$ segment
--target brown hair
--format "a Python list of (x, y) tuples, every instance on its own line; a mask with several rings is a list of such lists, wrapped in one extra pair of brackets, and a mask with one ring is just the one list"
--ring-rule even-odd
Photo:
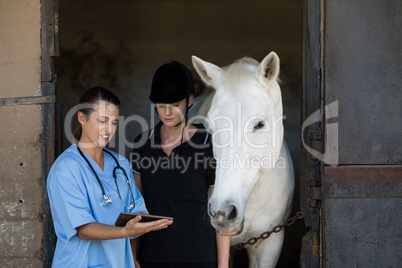
[[(81, 97), (78, 104), (96, 104), (100, 101), (103, 101), (108, 102), (117, 106), (121, 105), (120, 104), (120, 100), (119, 99), (114, 93), (107, 89), (100, 87), (95, 87), (88, 89)], [(78, 141), (80, 140), (82, 133), (82, 127), (80, 123), (75, 130), (74, 135), (75, 140)], [(88, 117), (94, 110), (95, 109), (87, 107), (82, 109), (78, 110), (84, 114)]]

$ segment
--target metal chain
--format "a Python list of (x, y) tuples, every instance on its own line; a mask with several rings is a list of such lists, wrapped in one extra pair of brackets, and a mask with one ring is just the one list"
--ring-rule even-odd
[(243, 243), (244, 242), (242, 242), (230, 247), (237, 250), (241, 249), (248, 245), (252, 245), (256, 243), (261, 239), (266, 239), (273, 233), (277, 233), (281, 231), (284, 227), (292, 225), (296, 220), (301, 219), (303, 218), (304, 214), (302, 211), (298, 211), (295, 216), (286, 220), (283, 224), (280, 224), (276, 226), (270, 231), (265, 232), (263, 233), (258, 237), (254, 237)]

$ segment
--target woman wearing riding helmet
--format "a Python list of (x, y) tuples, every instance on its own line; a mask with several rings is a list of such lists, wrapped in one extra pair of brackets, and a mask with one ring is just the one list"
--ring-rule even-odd
[(202, 125), (188, 123), (188, 111), (194, 101), (194, 83), (191, 73), (187, 67), (175, 60), (159, 67), (154, 75), (149, 99), (153, 102), (160, 121), (155, 127), (144, 132), (137, 136), (135, 140), (135, 148), (131, 154), (134, 176), (138, 187), (143, 193), (150, 214), (169, 216), (174, 218), (174, 223), (168, 228), (157, 233), (147, 234), (142, 237), (139, 253), (139, 258), (142, 268), (179, 267), (228, 267), (230, 242), (229, 237), (225, 237), (218, 234), (211, 225), (207, 212), (208, 192), (213, 189), (215, 178), (215, 162), (212, 151), (211, 137)]

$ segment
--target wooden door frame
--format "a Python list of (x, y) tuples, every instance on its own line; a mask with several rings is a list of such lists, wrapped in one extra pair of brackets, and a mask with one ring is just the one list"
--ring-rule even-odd
[(60, 149), (60, 132), (58, 127), (60, 120), (58, 104), (56, 102), (56, 77), (54, 69), (54, 57), (59, 56), (59, 51), (58, 0), (41, 0), (41, 86), (42, 96), (48, 97), (51, 101), (42, 104), (42, 149), (42, 166), (43, 188), (42, 194), (43, 198), (42, 204), (43, 216), (42, 221), (44, 233), (43, 236), (43, 267), (51, 267), (55, 248), (56, 241), (47, 193), (47, 179), (48, 173)]
[[(323, 126), (321, 120), (316, 120), (316, 122), (307, 126), (302, 130), (302, 146), (301, 151), (300, 198), (301, 208), (305, 215), (304, 218), (305, 225), (310, 229), (307, 234), (303, 237), (300, 260), (301, 267), (314, 268), (320, 267), (321, 260), (320, 255), (321, 242), (320, 237), (321, 187), (322, 162), (318, 159), (313, 157), (305, 148), (305, 145), (318, 152), (323, 152)], [(323, 104), (322, 83), (322, 71), (321, 67), (322, 57), (322, 1), (303, 0), (303, 53), (302, 87), (303, 91), (302, 96), (302, 123), (313, 114), (318, 111), (322, 111)], [(323, 113), (319, 112), (320, 118), (322, 120)]]

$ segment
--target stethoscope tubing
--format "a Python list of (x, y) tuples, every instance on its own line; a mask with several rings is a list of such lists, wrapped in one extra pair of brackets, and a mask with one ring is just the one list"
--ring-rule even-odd
[[(106, 203), (106, 205), (113, 202), (112, 201), (109, 196), (107, 196), (102, 183), (99, 178), (99, 177), (91, 164), (87, 158), (81, 150), (77, 144), (77, 149), (92, 171), (96, 178), (99, 185), (101, 189), (104, 200)], [(119, 169), (122, 171), (125, 177), (129, 187), (130, 192), (133, 197), (134, 198), (126, 171), (121, 167), (116, 158), (113, 154), (108, 151), (104, 149), (103, 148), (103, 152), (105, 152), (111, 156), (114, 160), (115, 161), (117, 166), (113, 169), (113, 176), (115, 180), (116, 186), (117, 188), (117, 181), (116, 170)], [(135, 204), (135, 200), (134, 201), (133, 199), (134, 205), (130, 205), (127, 207), (132, 208), (136, 205)], [(123, 204), (125, 204), (122, 199), (121, 200)], [(120, 199), (121, 199), (120, 192), (119, 195)]]
[[(105, 198), (106, 194), (103, 185), (100, 180), (99, 177), (93, 167), (89, 161), (85, 156), (79, 147), (77, 145), (77, 148), (82, 157), (86, 162), (92, 171), (96, 178), (101, 189), (102, 193), (102, 194)], [(110, 153), (103, 149), (104, 152)], [(117, 162), (117, 161), (115, 158), (117, 165), (119, 165)], [(114, 156), (113, 157), (114, 159)]]

